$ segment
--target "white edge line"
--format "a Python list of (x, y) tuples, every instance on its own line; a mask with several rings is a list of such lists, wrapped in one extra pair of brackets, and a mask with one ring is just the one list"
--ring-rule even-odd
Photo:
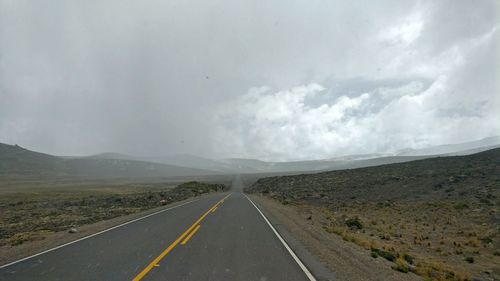
[(308, 278), (311, 281), (316, 281), (316, 279), (313, 275), (302, 262), (295, 253), (289, 246), (279, 233), (277, 231), (267, 218), (251, 199), (246, 195), (244, 194), (245, 196), (257, 210), (264, 219), (268, 225), (284, 246), (292, 257), (296, 262)]
[(177, 208), (187, 204), (192, 203), (200, 199), (195, 199), (178, 205), (161, 210), (132, 220), (112, 227), (83, 237), (66, 243), (44, 251), (38, 253), (30, 256), (26, 257), (20, 259), (0, 266), (0, 269), (2, 269), (18, 263), (38, 256), (58, 249), (78, 242), (104, 233), (126, 225), (130, 224), (149, 217), (159, 214), (163, 212)]

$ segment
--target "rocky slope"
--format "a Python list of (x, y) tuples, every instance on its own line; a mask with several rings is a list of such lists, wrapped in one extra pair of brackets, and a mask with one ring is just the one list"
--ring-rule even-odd
[(500, 280), (500, 212), (500, 148), (466, 156), (442, 157), (366, 168), (289, 176), (279, 176), (260, 179), (244, 191), (260, 194), (306, 214), (305, 219), (320, 225), (325, 232), (339, 236), (345, 241), (354, 243), (363, 248), (374, 258), (383, 258), (392, 262), (395, 270), (406, 272), (412, 271), (430, 280)]

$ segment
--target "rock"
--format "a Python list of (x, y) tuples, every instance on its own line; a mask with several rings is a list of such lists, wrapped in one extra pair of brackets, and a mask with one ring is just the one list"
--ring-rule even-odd
[(70, 228), (72, 229), (69, 229), (68, 233), (76, 233), (79, 231), (75, 228)]

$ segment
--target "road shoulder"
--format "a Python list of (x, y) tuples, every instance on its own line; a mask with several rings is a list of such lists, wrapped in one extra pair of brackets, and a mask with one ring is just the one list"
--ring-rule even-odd
[(319, 217), (313, 208), (284, 205), (272, 199), (259, 195), (248, 196), (258, 205), (271, 222), (315, 276), (320, 280), (351, 280), (355, 281), (374, 280), (423, 280), (415, 274), (404, 274), (391, 269), (391, 263), (382, 259), (373, 259), (368, 251), (356, 245), (343, 241), (339, 236), (328, 233), (323, 230)]
[(334, 273), (331, 271), (321, 262), (313, 255), (310, 252), (301, 242), (296, 239), (289, 230), (287, 226), (282, 223), (276, 217), (274, 212), (269, 212), (273, 210), (273, 208), (266, 208), (265, 206), (267, 202), (263, 202), (259, 196), (251, 195), (247, 197), (249, 197), (257, 206), (269, 221), (276, 230), (282, 237), (297, 256), (300, 260), (314, 276), (318, 281), (330, 281), (337, 280)]

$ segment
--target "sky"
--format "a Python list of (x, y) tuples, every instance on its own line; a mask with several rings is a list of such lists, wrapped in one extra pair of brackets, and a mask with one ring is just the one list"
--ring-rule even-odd
[(128, 0), (46, 1), (0, 0), (0, 142), (19, 145), (34, 150), (59, 155), (86, 155), (104, 152), (115, 152), (146, 156), (190, 154), (214, 158), (254, 158), (277, 161), (321, 159), (351, 154), (393, 152), (402, 149), (463, 142), (500, 134), (500, 2), (495, 0), (391, 1), (280, 0), (202, 1), (132, 1)]

